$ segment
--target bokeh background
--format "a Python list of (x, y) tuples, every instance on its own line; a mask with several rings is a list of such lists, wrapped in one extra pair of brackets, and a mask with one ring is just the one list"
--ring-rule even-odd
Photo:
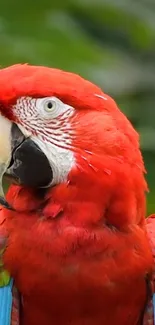
[(60, 68), (78, 73), (101, 86), (103, 90), (112, 96), (117, 102), (141, 135), (141, 145), (143, 152), (146, 167), (148, 172), (147, 177), (149, 183), (150, 191), (148, 198), (148, 213), (155, 212), (155, 98), (155, 0), (55, 0), (0, 0), (0, 63), (1, 67), (19, 62), (51, 66)]

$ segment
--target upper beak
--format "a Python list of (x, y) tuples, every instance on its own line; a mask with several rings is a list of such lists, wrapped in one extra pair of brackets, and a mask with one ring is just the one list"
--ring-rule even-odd
[(11, 144), (10, 140), (11, 130), (11, 124), (7, 119), (0, 115), (0, 204), (2, 201), (2, 204), (6, 206), (7, 204), (7, 203), (4, 197), (3, 187), (2, 186), (3, 176), (7, 169), (9, 165), (11, 158)]
[(29, 137), (23, 133), (27, 134), (27, 131), (23, 132), (24, 129), (21, 131), (17, 124), (11, 122), (2, 116), (0, 114), (0, 204), (7, 208), (12, 209), (6, 200), (3, 191), (2, 182), (4, 174), (10, 178), (16, 181), (16, 183), (26, 186), (36, 188), (49, 186), (52, 181), (53, 175), (51, 167), (47, 157), (35, 142)]

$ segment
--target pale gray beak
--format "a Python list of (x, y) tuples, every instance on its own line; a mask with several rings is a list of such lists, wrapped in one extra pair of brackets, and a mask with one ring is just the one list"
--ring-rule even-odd
[(11, 127), (12, 123), (4, 117), (1, 114), (0, 117), (0, 197), (5, 199), (2, 185), (3, 176), (7, 169), (9, 165), (11, 158), (11, 143), (10, 139), (11, 133)]

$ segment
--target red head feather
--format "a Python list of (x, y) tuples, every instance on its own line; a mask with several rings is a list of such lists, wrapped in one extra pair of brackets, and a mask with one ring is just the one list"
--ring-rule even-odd
[[(78, 108), (96, 108), (96, 103), (97, 99), (95, 98), (94, 94), (102, 95), (102, 92), (97, 86), (75, 74), (56, 69), (46, 67), (38, 66), (31, 66), (26, 64), (22, 65), (19, 64), (0, 70), (0, 101), (2, 106), (1, 110), (5, 116), (12, 117), (11, 109), (6, 108), (6, 106), (16, 102), (17, 99), (22, 96), (40, 97), (51, 96), (55, 96), (60, 98), (65, 102)], [(5, 106), (3, 110), (3, 105)]]
[[(74, 118), (71, 122), (76, 135), (72, 141), (72, 148), (75, 152), (77, 164), (78, 168), (73, 169), (69, 176), (69, 181), (79, 183), (82, 188), (81, 192), (86, 188), (92, 188), (92, 194), (89, 190), (89, 195), (102, 202), (101, 211), (108, 209), (110, 203), (110, 210), (106, 211), (107, 216), (111, 222), (118, 225), (118, 223), (139, 220), (143, 219), (145, 211), (145, 195), (146, 185), (143, 174), (144, 170), (143, 162), (139, 148), (139, 137), (126, 117), (121, 113), (116, 104), (111, 98), (103, 93), (97, 86), (75, 74), (40, 66), (16, 65), (0, 70), (0, 111), (8, 118), (15, 121), (18, 119), (13, 112), (12, 107), (16, 102), (18, 98), (26, 96), (33, 97), (42, 97), (55, 96), (65, 103), (74, 107), (76, 111)], [(84, 170), (85, 176), (82, 175)]]

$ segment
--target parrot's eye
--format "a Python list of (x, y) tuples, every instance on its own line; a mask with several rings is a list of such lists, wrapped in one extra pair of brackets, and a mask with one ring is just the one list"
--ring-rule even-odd
[(42, 118), (47, 119), (53, 119), (58, 117), (67, 112), (73, 113), (74, 110), (73, 107), (69, 106), (65, 104), (59, 99), (56, 97), (47, 97), (45, 98), (38, 98), (35, 103), (37, 108), (37, 111)]
[(48, 102), (47, 106), (49, 110), (50, 109), (53, 107), (53, 103), (52, 102)]
[(51, 112), (53, 108), (54, 109), (56, 106), (56, 102), (51, 100), (48, 100), (48, 101), (44, 103), (44, 108), (46, 112)]
[(41, 115), (42, 116), (47, 119), (56, 118), (61, 112), (61, 106), (57, 98), (51, 97), (53, 98), (47, 98), (37, 99), (37, 104), (38, 110)]

